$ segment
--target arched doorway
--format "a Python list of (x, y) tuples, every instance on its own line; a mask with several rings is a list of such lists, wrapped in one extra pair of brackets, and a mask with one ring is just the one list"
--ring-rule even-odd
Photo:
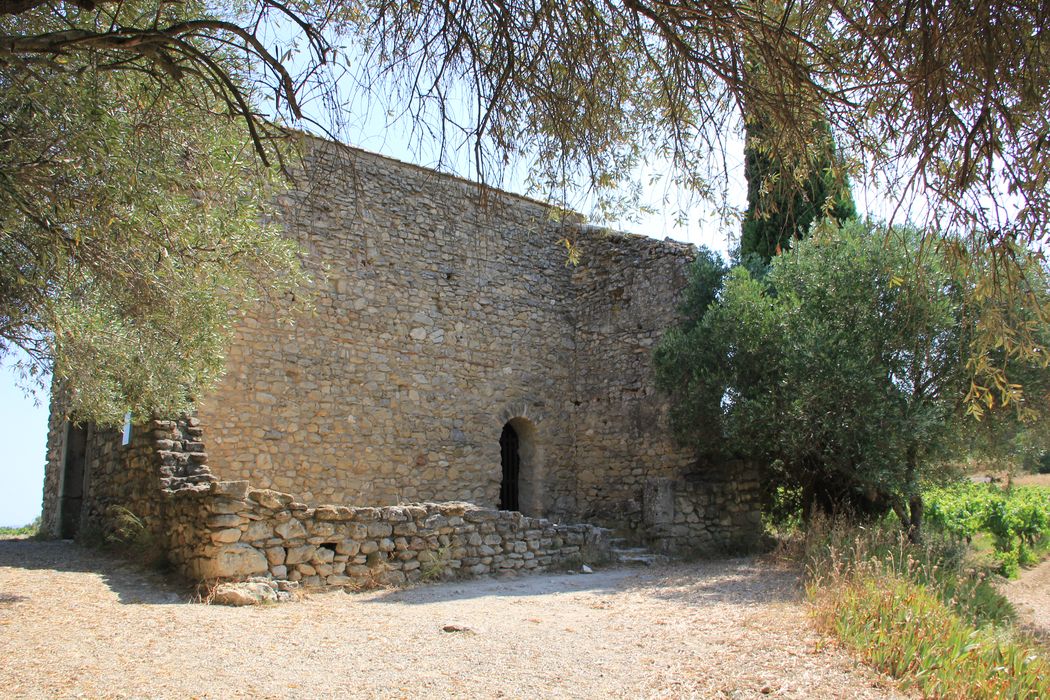
[(498, 507), (502, 510), (518, 511), (531, 516), (542, 516), (544, 510), (542, 502), (543, 457), (537, 438), (537, 430), (534, 424), (526, 418), (518, 416), (505, 423), (500, 437), (501, 459), (501, 477)]
[(504, 426), (500, 439), (502, 475), (500, 488), (499, 509), (516, 511), (520, 509), (519, 494), (520, 464), (519, 441), (518, 434), (511, 424), (507, 422)]

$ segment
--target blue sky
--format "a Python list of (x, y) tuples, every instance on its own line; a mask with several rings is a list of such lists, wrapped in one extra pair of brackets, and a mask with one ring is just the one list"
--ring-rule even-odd
[(39, 401), (25, 395), (17, 385), (17, 377), (12, 371), (10, 363), (5, 362), (0, 377), (0, 439), (6, 464), (4, 470), (4, 485), (0, 492), (0, 526), (19, 526), (27, 524), (40, 514), (45, 456), (48, 413), (45, 397), (40, 397)]

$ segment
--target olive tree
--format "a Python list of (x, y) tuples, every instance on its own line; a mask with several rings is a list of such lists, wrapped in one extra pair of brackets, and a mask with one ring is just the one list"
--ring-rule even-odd
[[(697, 274), (695, 280), (715, 287), (690, 296), (710, 300), (701, 316), (688, 307), (682, 326), (668, 332), (654, 356), (659, 385), (673, 398), (672, 421), (679, 436), (702, 452), (743, 456), (767, 468), (770, 484), (801, 490), (803, 505), (892, 507), (917, 538), (922, 521), (921, 486), (954, 454), (967, 447), (975, 433), (964, 402), (975, 333), (965, 309), (968, 280), (946, 265), (942, 256), (922, 252), (922, 235), (910, 228), (882, 229), (853, 221), (840, 227), (826, 222), (790, 252), (775, 257), (767, 275), (758, 280), (743, 266), (723, 275)], [(1043, 414), (1049, 373), (1037, 363), (1011, 368), (1030, 383), (1031, 393), (1019, 412), (1010, 407), (985, 412), (986, 424), (1017, 423)], [(697, 269), (712, 269), (711, 256), (701, 256)], [(1002, 447), (1003, 442), (988, 442), (988, 448)]]

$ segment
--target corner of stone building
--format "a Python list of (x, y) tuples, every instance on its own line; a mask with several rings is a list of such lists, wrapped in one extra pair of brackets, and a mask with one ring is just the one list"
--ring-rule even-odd
[(643, 530), (650, 546), (657, 551), (678, 556), (708, 556), (759, 552), (766, 547), (761, 511), (761, 486), (756, 468), (749, 463), (734, 460), (716, 465), (699, 463), (683, 478), (654, 478), (647, 480), (643, 500)]
[(60, 392), (53, 390), (43, 493), (42, 530), (45, 536), (71, 538), (85, 543), (100, 542), (129, 537), (129, 531), (147, 530), (158, 543), (163, 541), (166, 524), (162, 492), (215, 480), (208, 467), (199, 421), (190, 415), (171, 420), (152, 419), (133, 427), (128, 442), (124, 445), (121, 430), (99, 428), (91, 423), (77, 424), (71, 422)]

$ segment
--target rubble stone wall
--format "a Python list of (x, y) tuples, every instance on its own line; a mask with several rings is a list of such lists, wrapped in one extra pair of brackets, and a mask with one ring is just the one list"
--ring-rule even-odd
[[(151, 420), (133, 427), (128, 445), (122, 444), (121, 430), (102, 430), (91, 424), (81, 426), (86, 433), (83, 499), (75, 529), (80, 536), (86, 535), (93, 540), (112, 534), (126, 515), (132, 515), (144, 523), (148, 529), (160, 534), (164, 526), (163, 491), (216, 480), (209, 470), (199, 421), (193, 417), (183, 417), (177, 420)], [(62, 402), (53, 396), (48, 441), (48, 467), (45, 472), (42, 530), (48, 536), (62, 535), (62, 484), (66, 443), (73, 427), (62, 409)]]
[(576, 404), (574, 412), (576, 491), (575, 514), (583, 520), (599, 522), (642, 540), (646, 537), (642, 515), (645, 486), (650, 480), (685, 476), (696, 461), (691, 451), (676, 445), (669, 426), (667, 397), (655, 390), (651, 354), (663, 332), (677, 322), (677, 305), (688, 280), (688, 269), (696, 253), (691, 245), (655, 241), (641, 236), (616, 235), (598, 237), (573, 274), (575, 290)]
[(685, 478), (654, 478), (647, 481), (644, 498), (643, 529), (651, 546), (658, 551), (677, 554), (715, 555), (757, 551), (762, 548), (763, 528), (760, 511), (755, 504), (759, 502), (761, 487), (756, 469), (741, 463), (733, 463), (726, 465), (697, 467)]
[(295, 501), (291, 495), (269, 490), (250, 489), (245, 481), (215, 483), (166, 494), (170, 559), (190, 579), (207, 580), (262, 576), (294, 581), (307, 588), (386, 585), (462, 576), (477, 576), (504, 570), (545, 570), (608, 557), (607, 530), (587, 525), (556, 525), (544, 519), (526, 517), (519, 513), (480, 508), (469, 503), (427, 503), (380, 507), (309, 506)]
[(478, 185), (345, 147), (319, 143), (310, 148), (299, 186), (282, 199), (287, 233), (302, 245), (305, 266), (314, 281), (305, 310), (278, 304), (263, 305), (239, 321), (224, 380), (200, 407), (199, 416), (208, 429), (211, 467), (222, 479), (248, 479), (260, 487), (295, 493), (308, 502), (334, 502), (376, 506), (409, 501), (469, 501), (491, 507), (497, 505), (501, 475), (499, 438), (508, 412), (535, 425), (545, 459), (543, 490), (525, 512), (539, 516), (574, 490), (572, 415), (574, 387), (571, 277), (557, 227), (549, 224), (547, 208), (529, 200), (481, 189)]
[[(667, 425), (667, 400), (653, 389), (650, 353), (663, 331), (672, 325), (695, 248), (571, 223), (551, 224), (548, 209), (539, 203), (353, 149), (318, 142), (310, 148), (299, 186), (284, 198), (285, 225), (305, 251), (304, 264), (315, 281), (309, 310), (266, 304), (240, 320), (224, 380), (198, 411), (208, 430), (211, 467), (219, 477), (301, 495), (304, 501), (380, 506), (410, 501), (469, 501), (488, 508), (498, 505), (501, 474), (499, 437), (506, 422), (524, 434), (521, 512), (562, 521), (591, 521), (642, 537), (642, 500), (647, 479), (684, 475), (693, 460), (690, 452), (675, 445)], [(569, 264), (562, 239), (572, 240), (580, 254), (578, 265)]]

